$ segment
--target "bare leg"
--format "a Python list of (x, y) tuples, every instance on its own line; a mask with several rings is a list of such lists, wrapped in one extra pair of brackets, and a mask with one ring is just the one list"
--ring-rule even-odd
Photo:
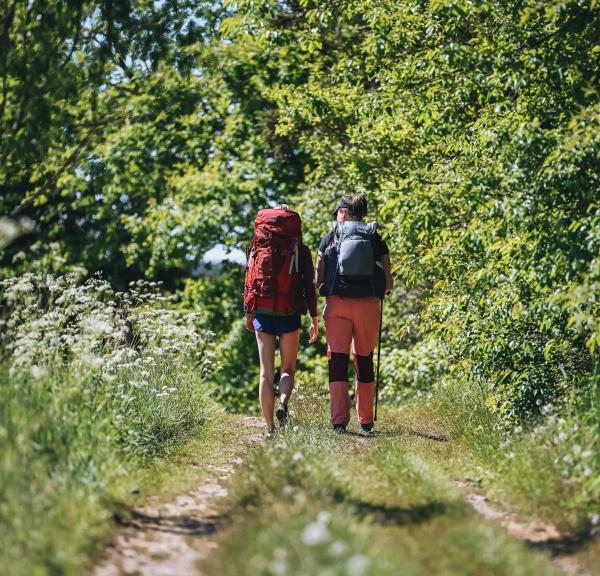
[(293, 332), (283, 334), (280, 336), (281, 374), (279, 384), (280, 401), (284, 404), (288, 403), (291, 396), (294, 385), (295, 372), (297, 356), (299, 344), (300, 331), (299, 329)]
[(260, 372), (259, 397), (262, 413), (269, 431), (274, 430), (274, 393), (273, 389), (275, 356), (275, 336), (258, 331), (255, 331), (258, 347), (260, 362)]

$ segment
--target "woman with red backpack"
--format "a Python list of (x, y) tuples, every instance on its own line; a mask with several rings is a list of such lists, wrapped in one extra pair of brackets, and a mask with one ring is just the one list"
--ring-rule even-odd
[(244, 307), (247, 317), (247, 328), (256, 334), (260, 363), (259, 397), (262, 413), (268, 429), (267, 438), (275, 436), (274, 415), (274, 390), (276, 338), (278, 337), (281, 360), (279, 387), (279, 405), (275, 414), (281, 427), (287, 422), (289, 400), (293, 390), (302, 314), (308, 310), (311, 320), (309, 331), (309, 342), (314, 343), (318, 336), (317, 296), (313, 282), (314, 270), (310, 251), (302, 242), (301, 223), (300, 216), (286, 205), (278, 205), (275, 209), (261, 209), (256, 216), (254, 238), (248, 250), (244, 291)]
[(344, 431), (350, 419), (350, 407), (348, 373), (349, 354), (352, 347), (356, 376), (355, 398), (360, 430), (367, 434), (373, 429), (374, 417), (373, 409), (375, 386), (373, 355), (379, 331), (383, 298), (393, 287), (389, 249), (377, 231), (377, 222), (366, 223), (362, 221), (367, 213), (367, 201), (363, 194), (343, 196), (334, 213), (336, 220), (333, 231), (322, 237), (317, 258), (317, 283), (321, 294), (327, 298), (324, 315), (327, 344), (331, 413), (331, 422), (334, 429)]

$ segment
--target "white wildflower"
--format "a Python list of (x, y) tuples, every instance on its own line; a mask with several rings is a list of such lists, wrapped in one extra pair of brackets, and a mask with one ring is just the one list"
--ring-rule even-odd
[(341, 556), (346, 552), (348, 548), (346, 544), (343, 541), (337, 540), (332, 542), (329, 548), (329, 552), (331, 555), (336, 557)]
[(287, 551), (281, 548), (276, 548), (273, 553), (273, 560), (270, 565), (270, 572), (277, 576), (287, 574), (289, 571), (289, 567), (287, 561)]
[(30, 370), (31, 376), (35, 379), (39, 379), (43, 377), (45, 374), (45, 370), (39, 366), (35, 365), (30, 368)]
[(313, 546), (324, 543), (330, 539), (330, 534), (326, 525), (317, 521), (309, 524), (305, 527), (302, 533), (302, 542), (308, 546)]
[(295, 452), (292, 456), (292, 461), (295, 462), (301, 461), (303, 458), (303, 456), (301, 452)]
[(370, 566), (370, 562), (369, 558), (364, 555), (360, 554), (355, 554), (348, 560), (347, 565), (347, 572), (349, 576), (361, 576), (367, 573)]
[(582, 449), (580, 445), (576, 444), (573, 447), (573, 452), (575, 455), (579, 455), (581, 453)]
[(331, 513), (327, 511), (322, 511), (318, 514), (317, 519), (317, 521), (321, 523), (326, 524), (330, 522), (332, 517)]
[(102, 357), (96, 356), (93, 354), (84, 354), (82, 357), (82, 362), (87, 365), (93, 368), (103, 366), (104, 360)]
[(287, 562), (284, 560), (273, 560), (269, 566), (270, 573), (276, 576), (282, 576), (288, 573), (289, 571)]

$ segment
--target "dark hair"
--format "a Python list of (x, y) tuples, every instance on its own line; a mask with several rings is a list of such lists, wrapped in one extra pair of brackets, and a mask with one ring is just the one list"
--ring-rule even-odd
[(360, 219), (366, 217), (368, 209), (366, 197), (362, 194), (354, 194), (352, 195), (346, 195), (342, 197), (341, 201), (346, 204), (350, 206), (350, 213), (352, 216)]

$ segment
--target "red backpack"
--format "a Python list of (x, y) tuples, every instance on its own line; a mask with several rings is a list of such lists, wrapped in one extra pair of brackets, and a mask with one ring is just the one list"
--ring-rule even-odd
[(301, 232), (301, 219), (297, 213), (288, 209), (263, 209), (258, 212), (255, 221), (255, 236), (247, 251), (247, 259), (244, 290), (244, 311), (269, 314), (278, 313), (285, 314), (302, 313), (306, 311), (306, 301), (303, 294), (301, 275), (299, 268), (299, 251), (302, 243)]

